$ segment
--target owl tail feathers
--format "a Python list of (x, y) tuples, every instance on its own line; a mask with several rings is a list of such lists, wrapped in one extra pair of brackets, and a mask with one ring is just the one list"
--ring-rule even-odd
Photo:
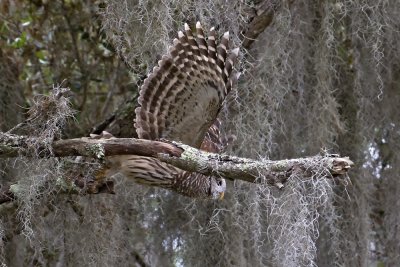
[(133, 155), (127, 155), (125, 156), (116, 156), (110, 157), (110, 164), (117, 170), (128, 178), (132, 178), (137, 183), (149, 186), (154, 186), (168, 189), (183, 195), (194, 198), (221, 199), (226, 188), (226, 184), (224, 179), (217, 177), (210, 177), (197, 173), (193, 173), (187, 172), (162, 162), (157, 159)]
[(117, 156), (111, 157), (110, 161), (113, 166), (122, 174), (140, 184), (151, 186), (156, 186), (165, 188), (169, 188), (173, 185), (174, 179), (177, 173), (182, 171), (173, 166), (163, 163), (156, 159), (152, 158), (145, 157), (133, 155), (127, 155), (125, 156)]
[[(152, 186), (156, 186), (166, 188), (171, 188), (174, 182), (175, 175), (182, 171), (172, 166), (159, 161), (157, 159), (133, 155), (120, 155), (114, 156), (107, 157), (105, 167), (96, 173), (96, 180), (103, 180), (109, 178), (118, 173), (121, 173), (128, 178), (132, 178), (136, 183)], [(90, 139), (110, 139), (115, 138), (113, 135), (105, 131), (100, 134), (91, 134)]]

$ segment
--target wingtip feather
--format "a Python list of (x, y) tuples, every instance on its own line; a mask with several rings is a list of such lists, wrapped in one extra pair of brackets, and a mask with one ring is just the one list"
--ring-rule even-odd
[(190, 29), (189, 25), (186, 23), (184, 25), (184, 29), (187, 31), (191, 30)]

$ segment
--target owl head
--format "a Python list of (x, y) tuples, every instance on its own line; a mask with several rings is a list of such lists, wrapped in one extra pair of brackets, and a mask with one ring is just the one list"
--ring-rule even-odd
[(211, 195), (212, 199), (218, 199), (222, 200), (224, 196), (224, 193), (226, 189), (226, 182), (224, 178), (212, 176), (211, 179), (211, 189), (210, 187)]

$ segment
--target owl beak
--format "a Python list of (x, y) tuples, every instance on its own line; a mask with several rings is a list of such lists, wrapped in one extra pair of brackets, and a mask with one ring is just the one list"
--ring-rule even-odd
[(223, 200), (224, 196), (224, 192), (221, 192), (219, 198), (219, 200)]

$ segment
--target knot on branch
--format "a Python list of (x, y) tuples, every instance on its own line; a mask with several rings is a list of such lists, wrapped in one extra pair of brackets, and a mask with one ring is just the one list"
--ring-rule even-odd
[(331, 174), (336, 176), (337, 175), (342, 175), (346, 173), (353, 165), (354, 167), (354, 162), (349, 159), (349, 157), (334, 157), (333, 159), (332, 157), (330, 162), (331, 168)]

